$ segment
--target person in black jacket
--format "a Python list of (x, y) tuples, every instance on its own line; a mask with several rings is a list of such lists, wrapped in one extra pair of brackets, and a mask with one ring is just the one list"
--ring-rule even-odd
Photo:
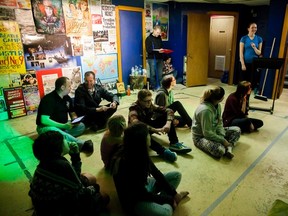
[(145, 43), (147, 55), (148, 65), (149, 63), (150, 75), (150, 86), (152, 90), (156, 89), (161, 86), (160, 85), (160, 81), (162, 77), (163, 71), (163, 51), (161, 35), (161, 26), (157, 25), (153, 27), (153, 32), (146, 38)]
[(114, 182), (120, 202), (124, 211), (129, 215), (138, 216), (154, 216), (158, 215), (165, 216), (172, 216), (174, 210), (182, 199), (186, 197), (190, 192), (185, 191), (178, 193), (176, 189), (180, 183), (182, 174), (176, 171), (166, 173), (166, 174), (161, 173), (149, 157), (148, 148), (150, 140), (149, 131), (147, 125), (140, 122), (138, 122), (131, 125), (124, 131), (123, 148), (121, 153), (118, 153), (118, 158), (114, 158), (115, 162), (112, 171)]
[[(109, 196), (106, 194), (100, 193), (100, 187), (97, 183), (95, 177), (90, 174), (81, 174), (81, 166), (77, 165), (75, 170), (75, 164), (81, 163), (78, 146), (67, 142), (59, 131), (49, 131), (41, 134), (33, 143), (33, 155), (40, 161), (36, 169), (30, 184), (29, 197), (30, 195), (34, 208), (34, 215), (41, 216), (75, 216), (98, 215), (103, 210), (104, 210), (109, 202)], [(68, 150), (72, 159), (72, 167), (68, 160), (63, 155)]]
[[(100, 85), (95, 83), (95, 74), (91, 71), (87, 71), (84, 76), (85, 82), (79, 85), (75, 92), (75, 102), (74, 100), (76, 112), (79, 117), (85, 115), (84, 122), (85, 126), (89, 127), (94, 131), (104, 128), (108, 119), (116, 112), (119, 104), (119, 100), (118, 96), (108, 91)], [(110, 102), (109, 104), (105, 105), (100, 105), (103, 99)]]

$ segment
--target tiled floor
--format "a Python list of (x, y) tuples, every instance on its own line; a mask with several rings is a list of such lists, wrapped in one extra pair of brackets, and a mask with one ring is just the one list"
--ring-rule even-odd
[[(287, 164), (288, 146), (288, 89), (284, 89), (280, 99), (276, 100), (273, 114), (257, 110), (250, 110), (250, 116), (264, 120), (264, 127), (255, 133), (242, 135), (234, 151), (235, 155), (232, 161), (225, 159), (215, 160), (195, 147), (192, 142), (191, 132), (187, 129), (177, 129), (179, 139), (192, 148), (192, 152), (183, 156), (178, 156), (178, 160), (173, 164), (167, 163), (159, 158), (155, 153), (151, 151), (151, 155), (157, 166), (163, 171), (178, 170), (184, 175), (178, 190), (187, 190), (191, 193), (177, 208), (174, 215), (179, 216), (205, 215), (224, 216), (263, 216), (267, 214), (276, 198), (288, 203), (288, 168)], [(10, 216), (21, 216), (32, 215), (31, 202), (27, 194), (29, 189), (29, 181), (37, 164), (37, 160), (33, 157), (31, 149), (32, 139), (36, 137), (35, 128), (35, 114), (11, 120), (0, 122), (0, 150), (1, 154), (0, 161), (0, 215)], [(102, 189), (111, 196), (111, 201), (107, 215), (114, 216), (123, 216), (111, 177), (103, 169), (103, 164), (100, 158), (99, 145), (103, 132), (96, 133), (88, 132), (80, 137), (84, 140), (89, 139), (94, 140), (95, 152), (91, 157), (82, 157), (83, 164), (82, 171), (95, 174)], [(183, 103), (191, 116), (199, 103), (199, 98), (206, 86), (187, 88), (178, 84), (175, 93), (175, 98)], [(121, 98), (118, 113), (127, 117), (129, 105), (136, 99), (136, 93)], [(271, 99), (267, 102), (251, 98), (251, 106), (269, 108), (273, 105)], [(235, 90), (235, 86), (229, 86), (213, 79), (209, 79), (209, 83), (224, 86), (227, 95)], [(167, 137), (159, 136), (164, 145), (168, 145)]]

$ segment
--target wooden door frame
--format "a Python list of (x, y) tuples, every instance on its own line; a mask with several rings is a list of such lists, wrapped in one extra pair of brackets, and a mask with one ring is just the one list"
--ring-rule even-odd
[[(278, 85), (280, 85), (277, 94), (277, 98), (281, 96), (284, 86), (284, 82), (287, 69), (288, 59), (288, 48), (286, 44), (286, 40), (288, 36), (288, 3), (286, 6), (286, 10), (284, 19), (282, 33), (281, 38), (280, 47), (278, 55), (278, 58), (285, 58), (284, 60), (284, 64), (281, 69), (282, 71), (283, 69), (282, 77), (279, 78), (280, 82)], [(279, 70), (276, 70), (276, 75), (274, 81), (274, 86), (272, 95), (274, 95), (274, 93), (276, 90), (277, 81), (279, 74)], [(285, 52), (286, 50), (286, 54)]]
[(143, 68), (146, 68), (146, 59), (145, 40), (146, 33), (145, 26), (145, 15), (144, 10), (145, 9), (141, 8), (126, 6), (116, 6), (115, 10), (116, 18), (116, 26), (117, 46), (117, 51), (118, 71), (118, 78), (119, 82), (122, 82), (122, 58), (121, 47), (120, 23), (120, 12), (121, 10), (124, 11), (141, 12), (142, 14), (142, 54)]
[[(214, 15), (233, 16), (234, 18), (234, 23), (232, 37), (231, 54), (231, 58), (230, 63), (228, 84), (231, 85), (233, 84), (234, 77), (235, 71), (234, 72), (235, 66), (235, 61), (237, 44), (237, 34), (238, 26), (239, 14), (238, 12), (220, 11), (209, 11), (208, 14), (210, 17)], [(233, 71), (234, 73), (231, 72)]]

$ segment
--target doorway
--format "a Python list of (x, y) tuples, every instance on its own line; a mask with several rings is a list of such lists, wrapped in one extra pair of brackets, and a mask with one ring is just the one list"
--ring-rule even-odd
[[(187, 15), (187, 63), (186, 82), (186, 86), (206, 85), (208, 77), (220, 78), (224, 69), (228, 72), (228, 84), (233, 85), (235, 58), (236, 54), (237, 38), (238, 14), (239, 13), (233, 12), (213, 11), (203, 14), (189, 12)], [(215, 70), (215, 64), (220, 62), (215, 62), (215, 60), (222, 60), (223, 65), (223, 55), (225, 58), (225, 62), (221, 70)], [(210, 33), (214, 35), (214, 33), (211, 28), (215, 30), (218, 39), (213, 40), (216, 46), (212, 45), (212, 51), (210, 45)], [(195, 35), (199, 35), (199, 30), (202, 36), (198, 37), (198, 40), (194, 40)], [(223, 22), (226, 25), (230, 25), (230, 27), (223, 30)], [(198, 58), (198, 51), (202, 53), (202, 57)], [(206, 39), (207, 46), (199, 42), (204, 42)], [(225, 36), (223, 40), (223, 34), (229, 34), (229, 37)], [(216, 22), (218, 26), (210, 26)], [(219, 53), (218, 51), (219, 47), (223, 47)], [(216, 55), (220, 57), (219, 59), (216, 59)], [(200, 29), (204, 30), (205, 35)], [(222, 24), (218, 24), (220, 20)], [(201, 64), (203, 67), (200, 68)]]
[(209, 48), (209, 59), (208, 78), (219, 78), (223, 75), (224, 71), (229, 71), (231, 58), (231, 48), (232, 44), (233, 32), (234, 17), (232, 16), (212, 15), (210, 18), (210, 25)]
[[(141, 65), (145, 66), (146, 61), (144, 61), (146, 58), (146, 54), (143, 49), (145, 40), (144, 41), (145, 35), (144, 20), (144, 9), (140, 8), (124, 6), (116, 6), (116, 15), (117, 37), (117, 44), (118, 60), (119, 82), (123, 81), (127, 86), (129, 83), (129, 76), (131, 72), (131, 68), (137, 65)], [(133, 29), (130, 27), (133, 26)]]

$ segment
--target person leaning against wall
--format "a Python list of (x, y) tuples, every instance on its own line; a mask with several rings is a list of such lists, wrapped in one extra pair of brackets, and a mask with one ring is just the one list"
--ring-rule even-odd
[(146, 38), (145, 43), (146, 51), (148, 55), (147, 56), (150, 72), (150, 90), (154, 90), (161, 86), (160, 85), (160, 81), (162, 77), (163, 71), (163, 51), (161, 35), (161, 26), (157, 25), (153, 27), (153, 32)]
[[(110, 92), (100, 85), (96, 84), (94, 71), (87, 71), (84, 76), (85, 82), (78, 86), (75, 92), (75, 98), (74, 102), (77, 115), (81, 116), (85, 116), (84, 120), (84, 124), (92, 130), (95, 131), (102, 129), (106, 127), (107, 120), (116, 112), (119, 104), (119, 99), (117, 95)], [(111, 102), (105, 105), (100, 105), (103, 99), (109, 102)]]
[(55, 90), (48, 94), (43, 97), (40, 102), (38, 109), (36, 121), (37, 127), (37, 131), (39, 135), (45, 132), (50, 131), (57, 131), (61, 133), (68, 142), (75, 142), (79, 147), (80, 151), (88, 154), (88, 155), (92, 154), (94, 150), (93, 146), (93, 142), (90, 140), (85, 141), (75, 138), (83, 134), (86, 126), (82, 123), (72, 124), (68, 119), (68, 113), (72, 121), (77, 118), (71, 97), (69, 95), (71, 88), (71, 83), (68, 77), (59, 77), (55, 82)]
[(253, 72), (253, 69), (252, 64), (254, 59), (259, 57), (261, 55), (263, 39), (260, 36), (256, 35), (257, 29), (257, 24), (253, 22), (248, 25), (247, 31), (248, 29), (248, 34), (242, 37), (241, 37), (239, 45), (239, 54), (241, 67), (240, 68), (240, 81), (246, 80), (247, 81), (251, 82), (251, 85), (252, 89), (258, 88), (258, 83), (260, 78), (260, 74), (255, 69)]

